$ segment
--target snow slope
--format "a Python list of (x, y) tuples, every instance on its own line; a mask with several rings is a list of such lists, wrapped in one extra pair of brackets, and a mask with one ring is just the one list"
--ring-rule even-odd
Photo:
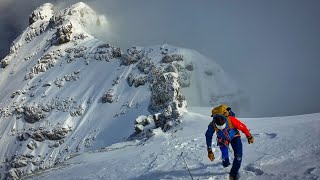
[(125, 140), (136, 132), (134, 123), (137, 117), (141, 115), (165, 114), (166, 121), (160, 126), (170, 127), (186, 109), (186, 100), (192, 105), (215, 105), (223, 102), (235, 107), (240, 101), (238, 90), (219, 65), (194, 51), (169, 45), (160, 45), (149, 47), (133, 47), (125, 51), (94, 38), (90, 33), (90, 29), (103, 28), (105, 18), (97, 14), (90, 7), (83, 3), (78, 3), (55, 13), (51, 4), (46, 3), (34, 11), (29, 18), (30, 25), (23, 32), (13, 43), (9, 54), (1, 61), (0, 78), (0, 179), (6, 177), (16, 179), (27, 174), (54, 166), (68, 159), (73, 155), (107, 146)]
[[(221, 161), (221, 153), (217, 147), (214, 148), (215, 158), (214, 162), (209, 161), (207, 157), (206, 146), (204, 134), (211, 118), (206, 113), (208, 108), (191, 108), (191, 110), (183, 116), (182, 123), (173, 129), (166, 133), (159, 131), (155, 136), (150, 139), (145, 141), (141, 140), (130, 141), (118, 143), (95, 151), (89, 152), (73, 157), (61, 165), (28, 178), (33, 180), (42, 179), (125, 179), (135, 180), (150, 179), (191, 179), (186, 167), (185, 160), (194, 179), (228, 179), (228, 173), (231, 167), (223, 168)], [(272, 179), (276, 180), (283, 179), (289, 180), (296, 179), (320, 179), (320, 138), (320, 113), (296, 116), (263, 118), (241, 119), (250, 129), (255, 138), (255, 143), (249, 145), (242, 133), (243, 151), (244, 152), (242, 166), (240, 170), (241, 179), (263, 179), (267, 180)], [(202, 115), (194, 112), (206, 112)]]

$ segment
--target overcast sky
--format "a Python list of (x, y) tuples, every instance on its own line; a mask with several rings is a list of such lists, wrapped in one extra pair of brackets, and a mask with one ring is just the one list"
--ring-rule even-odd
[[(157, 0), (89, 0), (84, 1), (100, 13), (106, 15), (111, 29), (116, 36), (106, 38), (100, 33), (99, 38), (112, 43), (124, 49), (133, 45), (147, 46), (165, 43), (178, 46), (194, 49), (219, 63), (224, 69), (250, 97), (251, 102), (250, 114), (242, 114), (249, 117), (270, 116), (291, 115), (320, 112), (320, 57), (320, 0), (234, 0), (230, 1), (210, 0)], [(8, 50), (10, 44), (22, 31), (28, 25), (28, 15), (38, 6), (46, 2), (57, 4), (57, 1), (31, 0), (26, 1), (16, 0), (0, 0), (0, 58), (4, 57)], [(71, 4), (76, 1), (69, 0), (64, 4)]]

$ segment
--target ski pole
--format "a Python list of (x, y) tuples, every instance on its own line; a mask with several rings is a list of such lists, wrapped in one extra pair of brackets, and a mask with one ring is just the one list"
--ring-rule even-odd
[(192, 180), (193, 180), (193, 177), (187, 164), (184, 157), (183, 158), (183, 153), (182, 151), (180, 157), (181, 155), (183, 159), (188, 171), (190, 175)]

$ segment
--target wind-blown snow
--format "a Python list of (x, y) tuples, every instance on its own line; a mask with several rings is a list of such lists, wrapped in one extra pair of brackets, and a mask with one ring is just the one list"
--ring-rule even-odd
[[(160, 132), (150, 139), (146, 141), (131, 141), (114, 144), (99, 150), (85, 153), (68, 160), (67, 162), (48, 171), (34, 176), (29, 179), (53, 179), (57, 180), (62, 179), (128, 179), (132, 180), (153, 179), (191, 179), (183, 159), (184, 158), (194, 179), (228, 179), (228, 173), (231, 167), (223, 168), (221, 161), (221, 154), (219, 148), (213, 145), (216, 159), (212, 163), (207, 157), (205, 138), (204, 134), (206, 130), (207, 126), (210, 122), (210, 118), (207, 114), (203, 115), (191, 112), (189, 112), (184, 115), (182, 123), (178, 126), (166, 133)], [(272, 179), (276, 180), (281, 179), (291, 180), (292, 179), (320, 179), (320, 142), (319, 138), (320, 132), (320, 113), (304, 115), (284, 117), (241, 119), (248, 127), (255, 138), (254, 144), (248, 144), (246, 139), (242, 133), (243, 151), (243, 157), (242, 166), (240, 170), (241, 179), (263, 179), (267, 180)], [(198, 107), (195, 111), (199, 111)]]

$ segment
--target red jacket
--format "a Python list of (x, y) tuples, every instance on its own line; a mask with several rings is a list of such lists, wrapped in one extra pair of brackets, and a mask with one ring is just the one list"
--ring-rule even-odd
[(248, 129), (245, 124), (240, 121), (235, 117), (233, 116), (229, 116), (230, 120), (232, 123), (234, 127), (235, 128), (243, 132), (246, 136), (247, 137), (251, 136), (250, 135), (250, 133)]

